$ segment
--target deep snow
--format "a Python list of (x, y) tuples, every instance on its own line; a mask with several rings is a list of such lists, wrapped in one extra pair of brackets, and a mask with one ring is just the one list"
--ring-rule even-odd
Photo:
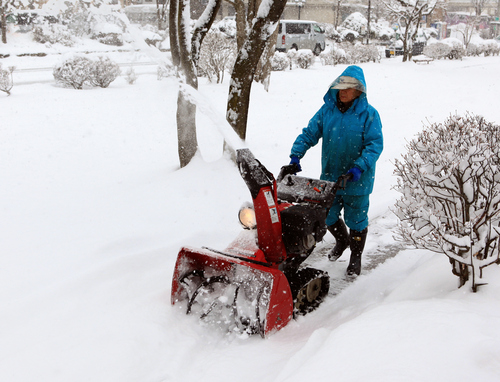
[[(474, 295), (467, 286), (459, 290), (446, 256), (408, 248), (362, 276), (336, 296), (330, 295), (318, 310), (297, 320), (265, 340), (258, 337), (245, 338), (213, 332), (170, 305), (171, 276), (178, 249), (184, 245), (223, 248), (241, 231), (236, 216), (239, 206), (251, 197), (234, 164), (221, 156), (222, 140), (218, 129), (223, 122), (228, 86), (201, 82), (198, 121), (200, 155), (186, 168), (178, 169), (175, 117), (177, 85), (173, 79), (156, 80), (156, 65), (140, 66), (148, 57), (140, 52), (110, 55), (119, 62), (135, 62), (139, 78), (132, 86), (121, 76), (107, 89), (68, 90), (55, 85), (49, 71), (23, 71), (35, 67), (51, 67), (62, 56), (52, 55), (42, 58), (12, 56), (0, 62), (17, 67), (12, 95), (0, 94), (2, 121), (0, 127), (0, 247), (2, 252), (0, 271), (0, 381), (8, 381), (330, 381), (500, 381), (500, 271), (496, 265), (484, 270), (488, 284)], [(396, 245), (391, 235), (397, 221), (390, 209), (398, 195), (390, 188), (395, 182), (392, 161), (403, 153), (405, 142), (422, 129), (423, 123), (444, 121), (451, 113), (473, 112), (500, 124), (498, 101), (499, 57), (435, 61), (427, 65), (401, 62), (400, 57), (363, 65), (368, 86), (368, 98), (381, 114), (386, 146), (378, 164), (375, 190), (371, 198), (370, 227), (366, 251), (367, 255)], [(318, 61), (312, 68), (273, 73), (269, 93), (254, 83), (246, 144), (260, 161), (275, 173), (286, 163), (293, 140), (321, 104), (328, 85), (346, 66), (324, 67)], [(333, 279), (343, 278), (348, 252), (336, 264), (319, 257), (311, 259), (316, 267), (327, 270)], [(319, 148), (312, 149), (302, 161), (303, 175), (317, 177), (320, 171)], [(12, 43), (0, 46), (0, 51), (29, 48)], [(329, 246), (333, 239), (328, 235), (322, 246)]]

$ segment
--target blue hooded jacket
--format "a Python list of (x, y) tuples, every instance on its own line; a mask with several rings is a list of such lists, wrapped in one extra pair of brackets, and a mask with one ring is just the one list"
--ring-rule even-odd
[[(307, 126), (297, 138), (293, 144), (290, 156), (303, 157), (308, 149), (316, 145), (322, 137), (322, 169), (321, 180), (336, 181), (340, 175), (344, 174), (353, 167), (358, 167), (362, 172), (360, 180), (356, 182), (349, 182), (345, 190), (339, 190), (338, 195), (367, 195), (372, 192), (375, 174), (375, 164), (383, 149), (383, 142), (382, 127), (380, 117), (375, 108), (368, 104), (366, 92), (366, 83), (362, 69), (357, 66), (349, 66), (332, 84), (324, 97), (324, 104), (309, 122)], [(331, 88), (343, 81), (347, 77), (355, 78), (360, 84), (359, 88), (363, 93), (356, 99), (348, 110), (342, 113), (337, 106), (337, 94), (340, 90)]]

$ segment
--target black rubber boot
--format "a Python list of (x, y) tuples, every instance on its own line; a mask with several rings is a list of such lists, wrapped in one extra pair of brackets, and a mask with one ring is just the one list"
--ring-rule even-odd
[(346, 248), (349, 247), (349, 237), (346, 225), (341, 218), (337, 222), (330, 226), (328, 226), (328, 230), (332, 233), (336, 241), (334, 248), (329, 252), (328, 256), (329, 260), (334, 261), (341, 257)]
[(361, 272), (361, 259), (365, 244), (368, 230), (366, 227), (363, 231), (350, 231), (350, 246), (351, 252), (350, 261), (346, 273), (348, 277), (353, 277), (358, 276)]

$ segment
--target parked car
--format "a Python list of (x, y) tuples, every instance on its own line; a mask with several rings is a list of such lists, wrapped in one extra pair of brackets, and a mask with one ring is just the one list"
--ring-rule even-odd
[[(403, 55), (403, 45), (401, 40), (399, 40), (394, 43), (388, 46), (385, 50), (385, 54), (386, 58), (389, 58), (395, 56)], [(413, 44), (412, 51), (412, 55), (415, 56), (419, 55), (423, 53), (423, 50), (427, 43), (423, 42), (417, 42)]]
[(314, 54), (319, 55), (325, 48), (325, 40), (324, 31), (315, 21), (295, 20), (281, 20), (279, 23), (279, 27), (276, 48), (277, 51), (286, 52), (291, 49), (299, 50), (300, 49), (310, 49)]

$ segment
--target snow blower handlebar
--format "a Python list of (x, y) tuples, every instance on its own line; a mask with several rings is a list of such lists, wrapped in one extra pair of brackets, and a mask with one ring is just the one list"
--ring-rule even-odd
[(336, 194), (339, 189), (345, 189), (347, 182), (352, 178), (353, 174), (344, 174), (339, 177), (336, 182), (332, 182), (324, 180), (314, 179), (295, 175), (298, 166), (294, 164), (290, 164), (282, 167), (277, 180), (278, 190), (278, 198), (282, 201), (297, 203), (307, 202), (321, 205), (329, 209), (332, 204)]
[(299, 165), (297, 164), (290, 164), (282, 167), (281, 168), (280, 172), (277, 179), (277, 183), (280, 183), (286, 175), (294, 175), (301, 170)]

